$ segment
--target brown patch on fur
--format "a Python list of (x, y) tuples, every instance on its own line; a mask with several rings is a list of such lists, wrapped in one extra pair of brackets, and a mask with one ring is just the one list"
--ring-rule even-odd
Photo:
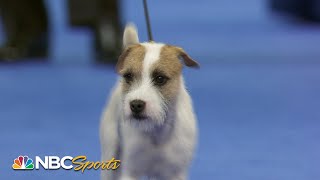
[(169, 78), (168, 82), (159, 88), (160, 91), (164, 98), (168, 100), (169, 101), (175, 98), (176, 97), (179, 90), (180, 82), (181, 81), (180, 77), (182, 69), (182, 64), (179, 59), (179, 52), (176, 47), (166, 45), (162, 47), (159, 61), (152, 65), (151, 69), (151, 73), (155, 71), (163, 73), (163, 74)]
[(119, 57), (118, 60), (116, 67), (116, 69), (119, 74), (129, 65), (134, 65), (140, 62), (140, 63), (143, 61), (146, 49), (141, 45), (139, 44), (136, 45), (132, 45), (126, 48)]
[[(126, 48), (120, 56), (117, 65), (117, 70), (120, 75), (124, 75), (126, 73), (130, 73), (135, 77), (141, 76), (141, 72), (143, 67), (143, 62), (146, 52), (146, 50), (142, 45), (138, 44), (137, 45), (133, 45)], [(124, 91), (128, 91), (130, 87), (130, 84), (123, 82), (123, 89)]]

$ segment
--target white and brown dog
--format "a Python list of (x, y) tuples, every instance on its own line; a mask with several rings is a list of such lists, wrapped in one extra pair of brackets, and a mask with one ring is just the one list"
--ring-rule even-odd
[(115, 171), (102, 171), (101, 180), (137, 180), (143, 178), (162, 180), (183, 180), (187, 179), (189, 166), (192, 159), (197, 139), (197, 129), (196, 118), (194, 114), (191, 99), (185, 87), (182, 75), (182, 70), (183, 64), (189, 67), (198, 67), (198, 63), (192, 59), (179, 47), (159, 43), (151, 42), (139, 43), (139, 40), (136, 28), (132, 25), (128, 25), (125, 30), (123, 39), (124, 47), (125, 48), (118, 61), (117, 70), (121, 76), (114, 89), (107, 107), (102, 117), (100, 133), (102, 152), (102, 160), (105, 161), (115, 157), (121, 160), (121, 165), (119, 169)]

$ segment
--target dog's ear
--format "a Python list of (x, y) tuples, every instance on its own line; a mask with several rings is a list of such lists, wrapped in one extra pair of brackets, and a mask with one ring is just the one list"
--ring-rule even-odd
[(196, 68), (200, 68), (200, 66), (198, 62), (194, 60), (181, 48), (177, 47), (178, 54), (179, 58), (183, 60), (184, 64), (188, 67)]
[(117, 73), (120, 73), (121, 69), (122, 70), (124, 63), (125, 60), (129, 53), (130, 53), (131, 48), (130, 46), (126, 48), (125, 48), (119, 57), (116, 65), (116, 69)]
[(139, 42), (138, 32), (136, 26), (132, 23), (128, 23), (130, 24), (127, 24), (124, 31), (123, 40), (123, 47), (124, 49), (132, 45), (140, 43)]
[(130, 52), (130, 51), (132, 48), (132, 46), (139, 43), (139, 39), (137, 30), (136, 26), (132, 23), (130, 23), (126, 25), (123, 36), (123, 49), (124, 49), (118, 59), (117, 65), (116, 66), (116, 70), (119, 74), (122, 69), (124, 64), (124, 61)]

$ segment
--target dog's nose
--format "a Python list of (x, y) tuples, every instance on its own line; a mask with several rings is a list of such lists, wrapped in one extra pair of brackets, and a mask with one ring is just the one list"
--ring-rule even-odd
[(131, 111), (137, 114), (140, 113), (144, 110), (145, 106), (146, 103), (144, 101), (140, 100), (134, 100), (130, 102), (130, 105)]

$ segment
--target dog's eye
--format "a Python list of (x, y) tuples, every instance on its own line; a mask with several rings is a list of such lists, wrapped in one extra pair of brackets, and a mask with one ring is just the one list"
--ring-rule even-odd
[(129, 82), (133, 81), (133, 74), (131, 73), (127, 73), (123, 75), (123, 77), (127, 83), (131, 83)]
[(153, 79), (155, 80), (153, 80), (156, 85), (161, 86), (163, 85), (167, 82), (168, 78), (164, 76), (160, 75), (157, 76)]

